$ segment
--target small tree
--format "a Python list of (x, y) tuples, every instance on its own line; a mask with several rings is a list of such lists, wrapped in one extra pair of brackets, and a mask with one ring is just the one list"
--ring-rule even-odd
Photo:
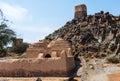
[(107, 61), (111, 63), (120, 63), (120, 60), (118, 56), (112, 56), (108, 58), (107, 57)]
[(8, 43), (12, 42), (12, 38), (15, 37), (15, 32), (13, 30), (9, 29), (8, 24), (7, 26), (8, 19), (7, 21), (3, 15), (3, 13), (0, 9), (0, 57), (1, 55), (4, 56), (3, 54), (6, 53), (5, 48), (6, 45), (7, 47)]

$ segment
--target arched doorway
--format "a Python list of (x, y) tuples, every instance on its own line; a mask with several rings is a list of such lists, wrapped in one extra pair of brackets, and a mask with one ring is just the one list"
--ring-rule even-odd
[(51, 58), (51, 55), (50, 54), (46, 54), (45, 57), (46, 58)]

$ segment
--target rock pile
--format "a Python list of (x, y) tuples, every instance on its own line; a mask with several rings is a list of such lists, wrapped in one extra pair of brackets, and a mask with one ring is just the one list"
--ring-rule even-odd
[[(108, 12), (101, 11), (92, 15), (87, 15), (87, 9), (85, 5), (80, 5), (82, 6), (76, 6), (75, 9), (76, 9), (75, 18), (70, 21), (67, 22), (64, 26), (59, 29), (55, 31), (51, 34), (47, 36), (46, 36), (44, 40), (48, 40), (50, 41), (54, 40), (59, 37), (63, 38), (63, 39), (68, 41), (71, 45), (72, 47), (72, 51), (74, 55), (76, 55), (81, 54), (86, 56), (87, 57), (94, 57), (94, 56), (98, 57), (102, 57), (108, 55), (106, 54), (111, 54), (116, 52), (117, 55), (120, 52), (116, 50), (118, 49), (119, 51), (120, 45), (118, 45), (120, 42), (119, 43), (120, 37), (120, 33), (119, 35), (120, 27), (120, 16), (115, 16), (111, 14)], [(77, 13), (82, 11), (85, 11), (86, 14), (83, 13), (81, 18), (81, 16), (82, 15)]]

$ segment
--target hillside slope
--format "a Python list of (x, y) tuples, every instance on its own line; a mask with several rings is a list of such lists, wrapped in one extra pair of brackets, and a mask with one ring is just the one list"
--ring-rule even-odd
[(73, 55), (79, 55), (77, 54), (83, 55), (87, 57), (103, 57), (107, 55), (108, 54), (117, 54), (119, 53), (120, 45), (119, 47), (120, 33), (119, 35), (120, 27), (120, 16), (115, 16), (111, 14), (108, 12), (101, 11), (101, 12), (96, 13), (93, 15), (82, 16), (79, 18), (75, 18), (70, 21), (67, 22), (64, 26), (45, 37), (44, 41), (45, 40), (46, 40), (50, 41), (55, 40), (59, 37), (64, 39), (65, 40), (66, 40), (71, 44), (72, 48)]

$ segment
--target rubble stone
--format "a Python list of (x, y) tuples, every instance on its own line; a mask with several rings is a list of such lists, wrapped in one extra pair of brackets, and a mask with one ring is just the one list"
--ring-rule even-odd
[[(87, 15), (87, 9), (86, 5), (82, 4), (82, 5), (75, 6), (75, 15), (74, 19), (73, 19), (66, 25), (61, 28), (56, 31), (58, 32), (53, 32), (53, 33), (47, 36), (46, 36), (45, 40), (54, 40), (56, 36), (63, 38), (63, 39), (68, 41), (72, 47), (72, 51), (73, 55), (77, 54), (81, 54), (81, 53), (85, 55), (89, 54), (92, 50), (87, 51), (89, 50), (84, 49), (91, 44), (92, 44), (93, 48), (96, 48), (94, 47), (97, 43), (101, 43), (102, 44), (100, 48), (101, 50), (100, 51), (104, 53), (104, 50), (110, 50), (109, 46), (110, 46), (112, 40), (115, 40), (115, 46), (119, 43), (120, 37), (118, 34), (120, 30), (120, 16), (114, 16), (108, 12), (101, 11), (92, 15)], [(114, 48), (115, 51), (108, 51), (106, 52), (113, 53), (118, 49), (116, 48)], [(98, 53), (94, 51), (90, 54), (98, 54)], [(90, 39), (87, 43), (86, 41), (90, 38)], [(90, 32), (86, 31), (89, 30), (90, 30)], [(81, 45), (83, 45), (82, 47), (81, 49)], [(101, 40), (101, 42), (98, 41)], [(88, 53), (86, 52), (88, 51)]]

